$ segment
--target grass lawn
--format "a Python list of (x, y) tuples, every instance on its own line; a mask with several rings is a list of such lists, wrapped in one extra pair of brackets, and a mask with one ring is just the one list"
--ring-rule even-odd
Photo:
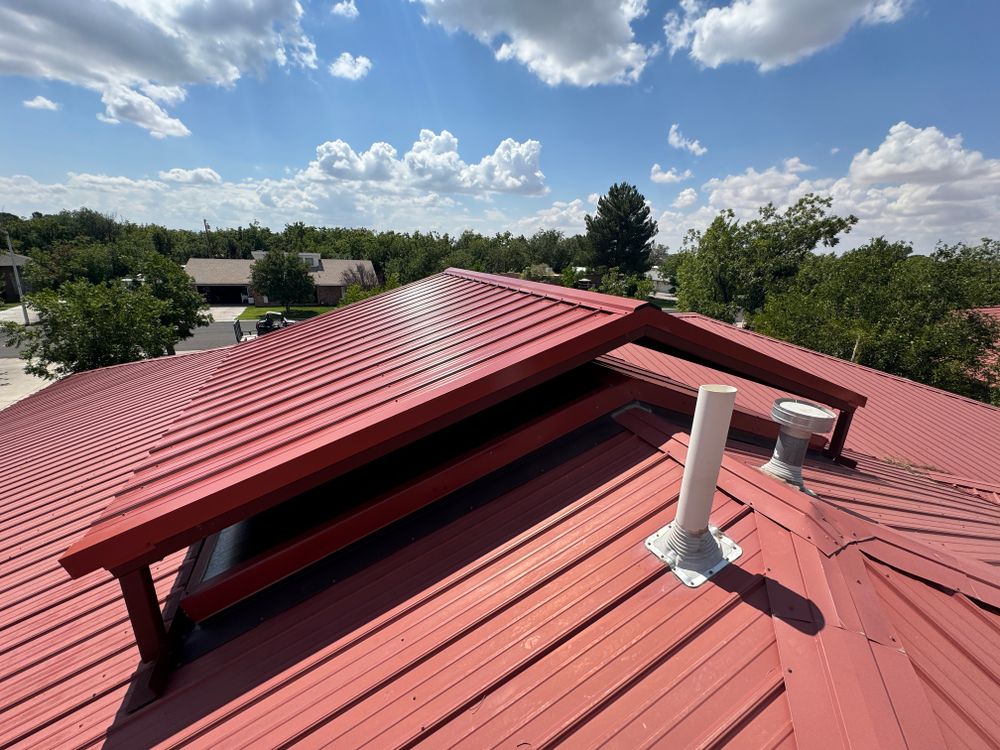
[(5, 310), (19, 305), (19, 302), (5, 302), (0, 299), (0, 310)]
[[(337, 308), (333, 306), (301, 306), (299, 307), (292, 307), (288, 313), (285, 313), (287, 318), (294, 320), (304, 320)], [(285, 312), (283, 306), (279, 304), (271, 306), (249, 306), (239, 317), (240, 320), (256, 320), (269, 311)]]

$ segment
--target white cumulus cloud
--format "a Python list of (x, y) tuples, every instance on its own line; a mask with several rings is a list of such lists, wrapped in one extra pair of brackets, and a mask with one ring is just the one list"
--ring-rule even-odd
[(935, 184), (946, 183), (985, 175), (995, 169), (995, 160), (985, 160), (980, 152), (964, 150), (962, 136), (947, 137), (935, 127), (917, 128), (901, 121), (891, 128), (887, 137), (875, 151), (863, 150), (853, 158), (850, 168), (851, 180), (859, 184), (890, 183)]
[(693, 175), (690, 169), (686, 169), (679, 174), (676, 169), (672, 167), (665, 172), (658, 163), (654, 163), (651, 169), (650, 178), (653, 182), (663, 184), (669, 184), (683, 181), (692, 177)]
[(186, 136), (191, 133), (180, 120), (171, 116), (151, 98), (123, 85), (108, 86), (103, 92), (101, 98), (105, 106), (105, 113), (98, 113), (99, 119), (110, 124), (118, 124), (124, 119), (146, 129), (156, 138)]
[(547, 191), (539, 165), (541, 144), (534, 140), (519, 142), (509, 138), (502, 141), (493, 152), (474, 164), (467, 164), (460, 155), (458, 139), (446, 129), (438, 133), (424, 128), (409, 150), (400, 159), (394, 146), (379, 141), (360, 154), (343, 140), (329, 141), (317, 147), (316, 158), (310, 165), (311, 174), (321, 178), (385, 183), (397, 189), (405, 188), (433, 191), (439, 193), (463, 193), (477, 195), (500, 193), (540, 195)]
[(697, 191), (693, 188), (685, 188), (672, 203), (673, 208), (684, 209), (693, 206), (698, 200), (698, 196)]
[(602, 0), (422, 0), (426, 21), (439, 24), (450, 32), (464, 30), (489, 47), (499, 61), (516, 60), (548, 85), (569, 84), (579, 86), (615, 83), (631, 83), (638, 80), (649, 58), (656, 51), (635, 41), (632, 22), (647, 14), (646, 0), (622, 0), (618, 3)]
[(339, 56), (329, 67), (329, 73), (333, 76), (350, 80), (358, 80), (366, 76), (370, 71), (372, 67), (372, 63), (370, 59), (364, 56), (355, 56), (347, 52), (343, 52)]
[(791, 157), (784, 160), (783, 164), (785, 172), (796, 173), (805, 172), (814, 170), (815, 167), (805, 163), (798, 157)]
[(354, 180), (387, 181), (400, 172), (396, 149), (387, 143), (379, 142), (360, 154), (356, 153), (349, 144), (341, 139), (324, 143), (317, 147), (315, 165), (320, 173), (341, 179)]
[(331, 13), (338, 16), (349, 19), (354, 19), (359, 16), (359, 12), (355, 2), (355, 0), (343, 0), (336, 3), (331, 7)]
[(221, 184), (223, 181), (219, 173), (213, 169), (206, 167), (201, 167), (192, 169), (176, 168), (159, 172), (159, 179), (171, 182), (189, 184), (204, 185)]
[(711, 6), (701, 0), (680, 0), (680, 10), (670, 11), (665, 18), (665, 31), (671, 54), (686, 48), (693, 59), (710, 68), (726, 63), (744, 61), (756, 64), (762, 72), (792, 64), (838, 41), (854, 26), (892, 23), (903, 17), (911, 4), (908, 0), (735, 0), (720, 7)]
[(159, 137), (188, 135), (188, 127), (163, 109), (183, 101), (188, 86), (198, 84), (233, 86), (246, 72), (261, 73), (271, 64), (316, 68), (316, 47), (299, 25), (304, 12), (299, 0), (167, 0), (67, 2), (63, 0), (14, 0), (0, 4), (0, 74), (65, 82), (97, 92), (106, 107), (100, 119), (110, 123), (129, 121)]
[(539, 230), (559, 230), (571, 235), (585, 231), (585, 217), (590, 211), (589, 206), (582, 200), (577, 198), (569, 201), (556, 201), (550, 206), (528, 215), (519, 220), (516, 227), (517, 231), (529, 234)]
[(708, 149), (702, 146), (698, 140), (685, 138), (679, 129), (679, 124), (672, 124), (668, 133), (668, 144), (672, 147), (677, 149), (686, 150), (696, 156), (700, 156), (707, 153)]
[(846, 175), (809, 179), (803, 161), (794, 157), (764, 170), (752, 169), (707, 180), (702, 187), (708, 204), (689, 211), (666, 211), (660, 218), (660, 240), (677, 247), (688, 227), (704, 228), (721, 209), (732, 208), (741, 220), (755, 216), (758, 207), (770, 202), (782, 210), (810, 191), (833, 197), (833, 211), (841, 215), (854, 214), (861, 221), (838, 247), (850, 248), (878, 235), (912, 241), (918, 251), (929, 252), (937, 242), (975, 241), (984, 236), (996, 236), (996, 216), (1000, 215), (1000, 158), (986, 158), (982, 153), (965, 148), (961, 135), (947, 135), (934, 126), (918, 127), (902, 122), (892, 126), (879, 145), (856, 153)]
[(60, 109), (61, 105), (40, 95), (38, 95), (33, 98), (28, 100), (24, 100), (22, 103), (25, 108), (47, 110), (54, 111)]

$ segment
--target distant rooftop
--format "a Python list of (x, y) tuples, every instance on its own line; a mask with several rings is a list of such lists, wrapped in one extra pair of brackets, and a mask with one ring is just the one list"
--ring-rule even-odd
[[(196, 258), (189, 258), (184, 268), (198, 286), (250, 286), (251, 269), (255, 259), (228, 259)], [(345, 274), (360, 267), (373, 277), (375, 272), (371, 261), (365, 260), (335, 259), (321, 259), (317, 257), (318, 265), (312, 266), (310, 272), (316, 286), (346, 286)]]

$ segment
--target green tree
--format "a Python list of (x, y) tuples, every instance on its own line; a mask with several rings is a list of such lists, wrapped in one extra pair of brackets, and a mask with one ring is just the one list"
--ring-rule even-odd
[(1000, 305), (1000, 241), (983, 238), (978, 245), (969, 245), (962, 243), (952, 245), (940, 244), (931, 256), (938, 264), (939, 271), (947, 277), (950, 283), (956, 287), (955, 292), (961, 294), (970, 307), (983, 307)]
[(680, 266), (686, 258), (687, 253), (683, 251), (676, 253), (664, 255), (658, 266), (661, 277), (672, 285), (675, 290), (679, 287), (678, 270)]
[(762, 308), (769, 294), (785, 291), (804, 261), (819, 246), (832, 247), (858, 222), (855, 216), (841, 217), (827, 214), (832, 202), (831, 198), (808, 194), (781, 214), (771, 203), (762, 207), (757, 218), (744, 223), (737, 220), (732, 210), (723, 210), (704, 232), (691, 231), (685, 239), (683, 258), (677, 270), (679, 309), (697, 312), (733, 323), (742, 312), (751, 315)]
[(379, 294), (389, 290), (397, 288), (399, 284), (398, 278), (391, 274), (382, 285), (373, 285), (362, 283), (352, 283), (346, 289), (343, 296), (339, 302), (337, 307), (343, 307)]
[(602, 293), (645, 300), (653, 290), (653, 282), (642, 274), (623, 274), (616, 268), (611, 268), (604, 273), (597, 290)]
[(48, 248), (36, 251), (26, 267), (26, 276), (32, 288), (58, 290), (71, 281), (84, 280), (96, 285), (118, 279), (127, 279), (130, 285), (142, 285), (155, 297), (167, 303), (161, 310), (159, 322), (174, 331), (176, 341), (190, 337), (196, 327), (207, 325), (211, 320), (204, 301), (192, 285), (190, 278), (176, 262), (155, 251), (152, 237), (130, 235), (111, 244), (100, 244), (87, 240), (57, 242)]
[(26, 361), (26, 372), (50, 379), (90, 369), (164, 355), (171, 352), (178, 339), (176, 330), (162, 321), (168, 316), (168, 302), (157, 298), (147, 287), (117, 280), (96, 284), (84, 280), (66, 282), (57, 290), (47, 289), (27, 295), (28, 302), (39, 314), (39, 324), (28, 327), (10, 323), (3, 324), (8, 346), (23, 346), (21, 355)]
[(560, 274), (560, 283), (565, 287), (574, 287), (578, 280), (584, 276), (584, 272), (577, 271), (575, 267), (571, 266), (566, 266)]
[(154, 252), (138, 252), (130, 263), (133, 272), (131, 286), (140, 286), (166, 305), (159, 312), (158, 322), (171, 330), (171, 342), (167, 348), (169, 354), (174, 354), (173, 343), (190, 337), (197, 327), (205, 326), (213, 321), (204, 300), (192, 284), (191, 278), (177, 263)]
[(812, 349), (984, 401), (998, 401), (1000, 380), (1000, 323), (971, 311), (979, 291), (946, 271), (947, 258), (913, 255), (909, 244), (877, 238), (839, 257), (829, 254), (808, 259), (790, 289), (769, 298), (762, 311), (750, 320), (753, 329)]
[(251, 271), (251, 285), (256, 290), (284, 305), (286, 312), (290, 310), (292, 304), (306, 302), (312, 299), (315, 292), (315, 286), (307, 264), (294, 252), (283, 250), (272, 250), (253, 264)]
[(624, 182), (612, 185), (607, 194), (599, 199), (595, 216), (588, 214), (585, 218), (588, 239), (592, 248), (594, 265), (609, 268), (618, 268), (624, 273), (643, 273), (650, 268), (650, 254), (653, 248), (653, 240), (658, 230), (657, 223), (650, 218), (650, 209), (644, 197), (634, 186)]

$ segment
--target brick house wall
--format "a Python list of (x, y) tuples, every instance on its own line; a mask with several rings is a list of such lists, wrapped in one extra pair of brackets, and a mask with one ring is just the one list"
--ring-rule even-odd
[(316, 286), (316, 300), (319, 305), (327, 305), (331, 306), (337, 304), (343, 296), (344, 288), (340, 286)]

